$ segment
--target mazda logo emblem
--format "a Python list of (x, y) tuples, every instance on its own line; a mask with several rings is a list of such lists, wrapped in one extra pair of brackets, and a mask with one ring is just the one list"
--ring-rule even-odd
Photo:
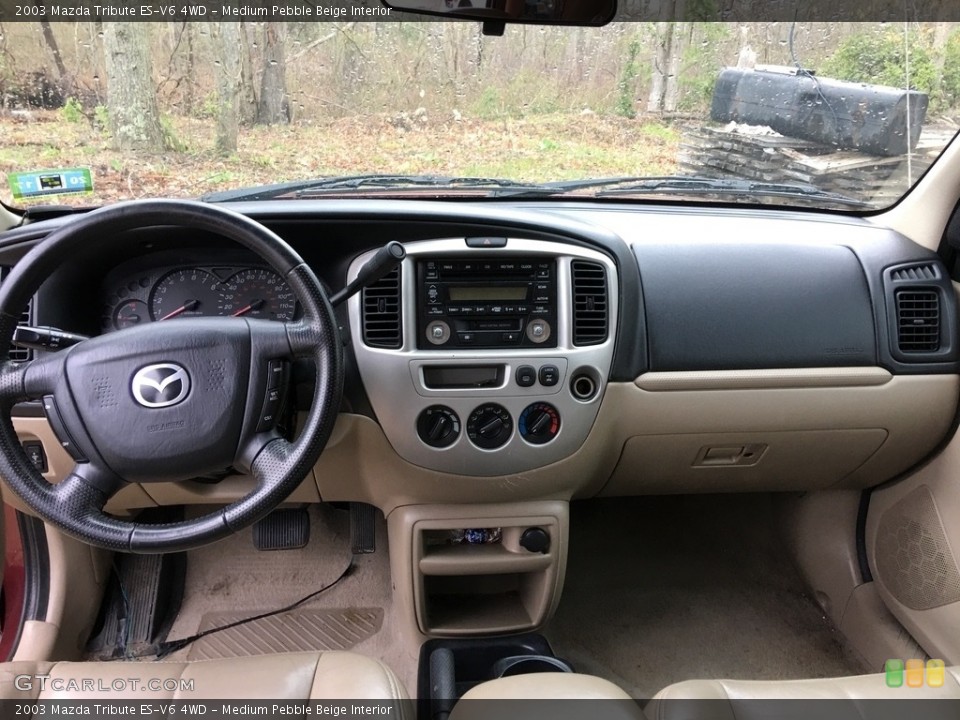
[(162, 408), (176, 405), (186, 398), (190, 389), (190, 379), (186, 369), (179, 365), (171, 363), (148, 365), (137, 371), (132, 380), (132, 390), (135, 400), (144, 407), (151, 408)]

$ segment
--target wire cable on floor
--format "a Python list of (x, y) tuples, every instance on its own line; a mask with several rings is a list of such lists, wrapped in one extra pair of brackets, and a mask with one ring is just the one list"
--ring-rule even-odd
[(343, 570), (332, 582), (284, 607), (235, 621), (221, 626), (213, 627), (185, 638), (158, 643), (148, 652), (135, 656), (131, 659), (151, 657), (162, 659), (178, 651), (207, 636), (255, 621), (289, 612), (297, 608), (331, 589), (351, 574), (355, 569), (352, 557)]

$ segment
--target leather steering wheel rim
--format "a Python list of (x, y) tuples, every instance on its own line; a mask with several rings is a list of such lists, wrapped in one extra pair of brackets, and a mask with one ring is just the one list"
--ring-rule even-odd
[[(342, 347), (332, 307), (319, 280), (298, 254), (269, 229), (240, 214), (217, 206), (191, 201), (149, 200), (126, 202), (95, 210), (51, 233), (16, 264), (0, 288), (0, 473), (14, 492), (41, 518), (83, 542), (111, 550), (145, 553), (184, 551), (221, 539), (257, 521), (286, 499), (311, 471), (328, 441), (339, 410), (343, 379)], [(83, 251), (109, 247), (112, 237), (126, 231), (160, 226), (209, 232), (233, 241), (253, 252), (282, 277), (295, 294), (301, 313), (291, 322), (237, 318), (182, 319), (112, 332), (24, 363), (10, 362), (8, 349), (22, 308), (63, 261)], [(155, 417), (169, 417), (177, 408), (165, 408), (152, 416), (149, 408), (138, 407), (130, 393), (130, 370), (137, 365), (179, 353), (193, 360), (194, 385), (179, 411), (201, 413), (207, 405), (242, 412), (242, 419), (225, 423), (193, 423), (199, 430), (184, 439), (200, 444), (186, 462), (181, 458), (166, 458), (180, 472), (204, 459), (201, 431), (217, 437), (209, 442), (222, 454), (236, 440), (233, 466), (252, 475), (256, 487), (243, 497), (218, 510), (193, 519), (163, 524), (144, 524), (112, 517), (102, 510), (111, 496), (129, 481), (114, 469), (138, 457), (139, 444), (124, 455), (111, 454), (91, 440), (99, 430), (93, 426), (111, 408), (92, 407), (86, 381), (94, 369), (108, 386), (113, 408), (133, 419), (125, 428), (136, 433)], [(63, 416), (73, 419), (70, 435), (82, 435), (92, 454), (57, 485), (46, 481), (28, 460), (13, 426), (11, 411), (19, 401), (53, 397)], [(274, 430), (260, 430), (254, 411), (260, 409), (270, 361), (290, 362), (303, 357), (315, 362), (316, 381), (309, 411), (302, 420), (296, 441), (288, 442)], [(219, 385), (210, 380), (210, 368), (223, 366), (234, 367), (239, 377), (222, 377)], [(196, 475), (162, 477), (151, 480), (184, 480)]]

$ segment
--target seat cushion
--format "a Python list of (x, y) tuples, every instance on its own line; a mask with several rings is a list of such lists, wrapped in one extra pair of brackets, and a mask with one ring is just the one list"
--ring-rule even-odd
[[(868, 701), (939, 699), (954, 701), (960, 699), (960, 668), (945, 668), (943, 687), (906, 687), (887, 687), (885, 674), (831, 678), (777, 681), (713, 680), (692, 680), (673, 684), (660, 691), (646, 707), (645, 712), (650, 720), (701, 720), (753, 720), (774, 715), (784, 720), (796, 717), (811, 717), (816, 708), (826, 708), (824, 701), (848, 701), (830, 704), (830, 717), (863, 719), (875, 716), (870, 709), (878, 710), (882, 704)], [(957, 702), (925, 704), (935, 714), (923, 717), (933, 717), (956, 718)], [(770, 704), (777, 700), (812, 701)]]
[(594, 676), (573, 673), (549, 672), (510, 676), (482, 683), (467, 691), (454, 707), (449, 720), (562, 720), (583, 720), (586, 716), (592, 720), (642, 720), (644, 716), (639, 704), (620, 688), (608, 681)]
[(0, 663), (0, 699), (32, 700), (139, 699), (150, 701), (189, 699), (253, 699), (316, 700), (339, 699), (372, 700), (404, 700), (407, 695), (394, 673), (379, 661), (351, 652), (304, 652), (189, 662), (20, 662)]

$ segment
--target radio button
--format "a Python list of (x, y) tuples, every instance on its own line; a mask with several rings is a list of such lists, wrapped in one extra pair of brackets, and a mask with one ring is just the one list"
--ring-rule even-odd
[(427, 290), (427, 298), (430, 303), (434, 304), (439, 302), (439, 291), (437, 285), (430, 285)]
[(517, 385), (521, 387), (531, 387), (537, 382), (537, 372), (535, 368), (529, 365), (523, 365), (517, 368), (515, 377)]
[(427, 316), (440, 316), (444, 315), (444, 307), (437, 305), (439, 306), (432, 306), (427, 309)]
[(456, 315), (461, 315), (461, 306), (448, 306), (446, 309), (446, 314), (451, 316)]
[(549, 314), (549, 307), (546, 305), (538, 304), (533, 306), (532, 313), (534, 315), (544, 315)]
[(425, 274), (425, 280), (435, 280), (439, 279), (439, 274), (436, 263), (431, 261), (426, 263)]
[(530, 305), (526, 304), (520, 304), (515, 307), (518, 314), (526, 314), (530, 312)]
[(536, 272), (536, 279), (540, 280), (543, 279), (550, 279), (550, 270), (549, 266), (544, 267), (542, 263), (538, 268)]
[(528, 323), (526, 329), (526, 335), (529, 340), (534, 343), (539, 344), (547, 341), (551, 334), (551, 328), (547, 321), (539, 319), (535, 319)]
[(451, 333), (449, 325), (445, 322), (437, 320), (429, 323), (426, 329), (426, 337), (431, 344), (438, 345), (445, 344), (450, 339)]
[(465, 345), (474, 343), (476, 339), (476, 333), (472, 332), (459, 332), (458, 335), (460, 343)]
[(500, 305), (493, 305), (489, 307), (488, 312), (492, 314), (503, 314), (505, 311), (504, 306)]
[(505, 343), (516, 343), (519, 339), (519, 332), (503, 332), (501, 335), (501, 341)]

